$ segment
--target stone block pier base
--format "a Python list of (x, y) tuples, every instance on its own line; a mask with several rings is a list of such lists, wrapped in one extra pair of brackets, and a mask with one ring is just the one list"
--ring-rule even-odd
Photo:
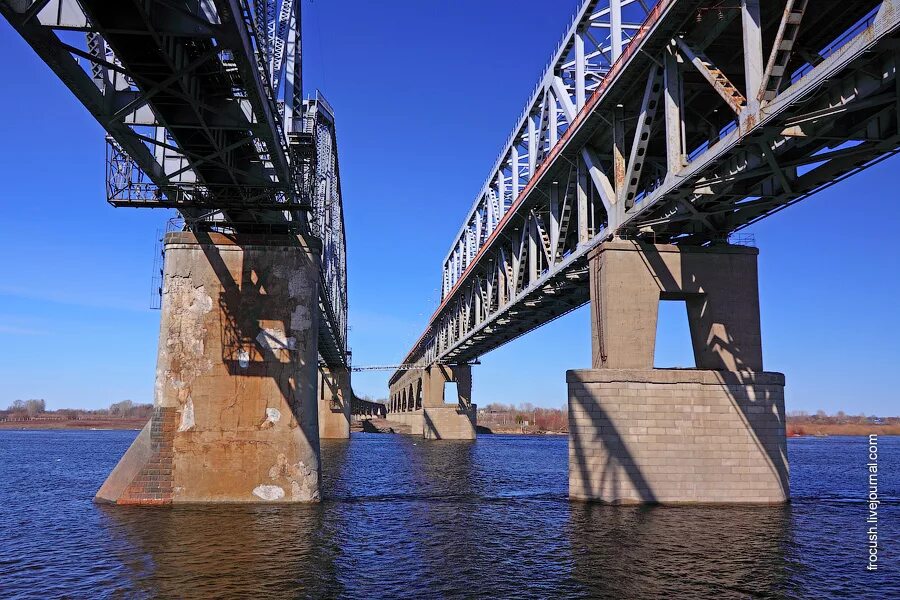
[(345, 368), (332, 368), (321, 366), (319, 370), (318, 390), (319, 396), (318, 407), (319, 430), (321, 439), (349, 439), (350, 435), (351, 407), (353, 394), (351, 386), (350, 371)]
[[(425, 439), (438, 440), (472, 440), (476, 438), (477, 407), (472, 402), (472, 378), (470, 365), (433, 365), (427, 369), (406, 371), (390, 387), (390, 399), (388, 409), (388, 419), (411, 425), (413, 434), (421, 434)], [(458, 401), (445, 403), (445, 385), (450, 382), (457, 383)]]
[[(789, 497), (786, 445), (783, 374), (763, 371), (756, 267), (757, 249), (737, 246), (687, 247), (616, 241), (603, 244), (589, 256), (592, 312), (593, 369), (567, 372), (570, 423), (569, 486), (571, 499), (621, 503), (782, 503)], [(663, 300), (682, 300), (686, 304), (696, 369), (653, 369), (658, 303)]]
[(784, 426), (784, 377), (777, 373), (738, 373), (707, 370), (662, 369), (646, 370), (595, 369), (568, 372), (570, 428), (569, 493), (572, 499), (603, 501), (613, 503), (730, 503), (784, 503), (787, 487), (786, 441)]
[(170, 233), (166, 237), (161, 323), (153, 416), (95, 496), (97, 501), (139, 505), (226, 502), (308, 502), (319, 500), (319, 437), (316, 393), (319, 259), (320, 249), (316, 241), (295, 236), (227, 236), (219, 234)]

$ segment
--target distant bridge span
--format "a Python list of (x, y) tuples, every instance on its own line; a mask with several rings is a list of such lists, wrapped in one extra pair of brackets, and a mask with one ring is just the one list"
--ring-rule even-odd
[[(784, 375), (763, 370), (755, 248), (742, 246), (732, 234), (896, 153), (900, 147), (898, 58), (900, 6), (895, 0), (736, 0), (729, 2), (706, 0), (587, 0), (582, 4), (454, 238), (441, 268), (441, 303), (403, 362), (418, 368), (397, 370), (390, 379), (390, 418), (402, 420), (428, 438), (476, 437), (470, 364), (480, 356), (591, 301), (592, 369), (567, 372), (569, 412), (569, 489), (571, 498), (612, 502), (783, 502), (789, 497), (784, 419)], [(685, 302), (696, 369), (655, 369), (653, 363), (658, 307), (662, 299)], [(848, 220), (866, 211), (864, 198), (846, 201)], [(458, 402), (444, 402), (444, 386), (456, 382)]]

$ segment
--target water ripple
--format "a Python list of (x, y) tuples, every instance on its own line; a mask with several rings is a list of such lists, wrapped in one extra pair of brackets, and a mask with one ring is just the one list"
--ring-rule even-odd
[[(19, 598), (380, 598), (760, 598), (899, 597), (897, 559), (889, 556), (878, 574), (864, 572), (862, 442), (848, 438), (789, 445), (794, 502), (784, 507), (611, 507), (567, 501), (567, 446), (565, 437), (483, 437), (475, 443), (428, 443), (401, 436), (356, 434), (350, 442), (323, 442), (323, 503), (313, 506), (253, 506), (146, 509), (93, 505), (90, 498), (133, 438), (133, 432), (61, 432), (0, 432), (0, 597)], [(897, 466), (900, 442), (881, 439), (883, 548), (900, 548)]]

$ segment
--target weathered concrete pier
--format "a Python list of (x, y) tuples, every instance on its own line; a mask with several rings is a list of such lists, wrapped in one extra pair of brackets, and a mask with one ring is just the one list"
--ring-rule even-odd
[[(65, 0), (53, 3), (26, 1), (0, 3), (0, 12), (107, 132), (107, 202), (117, 207), (176, 209), (181, 232), (166, 235), (164, 271), (160, 288), (162, 314), (153, 417), (97, 494), (98, 501), (134, 504), (162, 504), (196, 502), (307, 502), (319, 499), (319, 437), (347, 437), (354, 404), (364, 412), (378, 409), (353, 399), (349, 378), (346, 249), (334, 110), (319, 92), (303, 100), (299, 0), (188, 3), (182, 6)], [(74, 33), (61, 40), (60, 30)]]
[(161, 321), (153, 417), (97, 493), (97, 500), (125, 504), (156, 504), (206, 502), (250, 502), (263, 501), (304, 502), (319, 500), (319, 432), (317, 392), (317, 365), (319, 241), (308, 237), (171, 233), (166, 236)]
[(350, 380), (350, 370), (344, 367), (330, 368), (322, 366), (318, 371), (318, 415), (320, 438), (325, 439), (344, 439), (349, 438), (353, 395)]

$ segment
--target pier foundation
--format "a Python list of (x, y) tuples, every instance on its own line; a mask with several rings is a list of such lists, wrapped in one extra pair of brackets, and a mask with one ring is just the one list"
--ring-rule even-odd
[(321, 439), (349, 439), (350, 431), (352, 392), (350, 376), (350, 371), (345, 368), (338, 368), (320, 367), (318, 372), (319, 376), (318, 385), (318, 406), (319, 431)]
[[(760, 329), (756, 249), (738, 246), (699, 248), (617, 241), (601, 245), (590, 257), (593, 369), (568, 372), (570, 434), (569, 483), (571, 499), (626, 503), (781, 503), (789, 497), (784, 411), (784, 376), (763, 371)], [(685, 301), (696, 369), (654, 369), (654, 354), (659, 301), (674, 300)]]
[(171, 233), (166, 236), (161, 323), (153, 416), (95, 496), (97, 501), (139, 505), (229, 502), (310, 502), (319, 500), (319, 437), (316, 396), (319, 257), (318, 241), (296, 236), (227, 236), (220, 234)]
[[(423, 434), (426, 439), (436, 439), (470, 440), (476, 438), (476, 406), (472, 404), (472, 384), (471, 367), (467, 365), (434, 365), (427, 371), (423, 407)], [(445, 393), (446, 383), (456, 382), (458, 397), (457, 402), (446, 403)]]
[[(427, 369), (408, 371), (391, 385), (388, 419), (411, 425), (413, 433), (421, 434), (426, 439), (475, 439), (476, 433), (477, 408), (472, 402), (472, 378), (470, 365), (433, 365)], [(445, 388), (447, 383), (456, 383), (458, 399), (454, 402), (445, 402)]]
[(403, 425), (410, 425), (410, 434), (413, 435), (424, 436), (423, 421), (423, 409), (419, 409), (414, 411), (390, 413), (388, 417), (390, 420)]

